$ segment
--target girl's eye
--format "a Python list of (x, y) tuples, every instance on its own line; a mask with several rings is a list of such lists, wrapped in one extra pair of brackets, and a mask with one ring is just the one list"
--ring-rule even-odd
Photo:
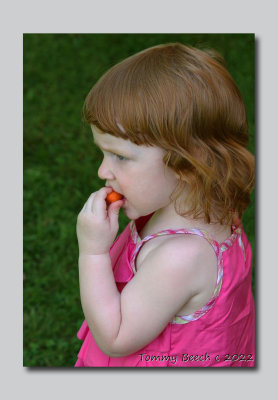
[(123, 161), (127, 159), (125, 157), (120, 155), (114, 154), (114, 156), (120, 160), (121, 161)]
[[(109, 154), (116, 158), (120, 161), (125, 161), (128, 159), (125, 157), (114, 153), (108, 152), (106, 153)], [(106, 152), (102, 151), (102, 152), (104, 156)]]

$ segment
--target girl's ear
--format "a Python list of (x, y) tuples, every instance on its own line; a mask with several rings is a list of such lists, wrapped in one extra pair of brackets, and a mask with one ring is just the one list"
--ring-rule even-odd
[(171, 156), (171, 152), (169, 151), (167, 151), (165, 155), (164, 153), (163, 159), (163, 163), (164, 162), (167, 167), (170, 160)]
[(180, 175), (176, 172), (174, 172), (175, 176), (179, 181), (180, 179)]
[[(166, 151), (165, 155), (163, 156), (163, 160), (164, 164), (168, 167), (168, 165), (172, 155), (172, 152), (170, 151)], [(177, 172), (172, 169), (173, 173), (174, 171), (174, 175), (178, 181), (179, 179), (180, 181), (180, 176)]]

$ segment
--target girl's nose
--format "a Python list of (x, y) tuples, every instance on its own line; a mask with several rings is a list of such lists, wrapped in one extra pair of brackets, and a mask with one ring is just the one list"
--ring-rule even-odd
[(109, 164), (105, 158), (104, 158), (98, 170), (98, 177), (103, 180), (112, 180), (114, 179), (114, 175), (112, 171), (111, 170), (111, 166), (110, 168)]

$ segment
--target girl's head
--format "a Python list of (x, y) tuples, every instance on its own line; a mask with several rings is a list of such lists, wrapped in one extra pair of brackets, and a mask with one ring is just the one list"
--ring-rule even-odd
[(176, 211), (179, 215), (205, 218), (207, 222), (214, 220), (224, 223), (230, 223), (234, 212), (240, 217), (250, 201), (250, 195), (254, 182), (254, 158), (246, 149), (248, 142), (248, 126), (243, 99), (235, 83), (223, 64), (223, 60), (216, 53), (203, 51), (177, 43), (156, 46), (135, 54), (111, 68), (96, 84), (87, 96), (84, 107), (85, 120), (100, 132), (107, 133), (118, 138), (127, 139), (136, 145), (157, 146), (163, 150), (163, 162), (179, 177), (178, 184), (170, 197), (174, 202)]

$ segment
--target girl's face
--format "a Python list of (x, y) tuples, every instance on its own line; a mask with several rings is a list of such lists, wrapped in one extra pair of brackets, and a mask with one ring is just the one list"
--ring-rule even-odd
[(98, 171), (99, 178), (106, 181), (105, 186), (112, 187), (114, 191), (121, 193), (126, 199), (123, 209), (126, 215), (131, 219), (136, 219), (142, 216), (147, 215), (159, 209), (166, 207), (170, 202), (170, 196), (178, 181), (176, 174), (163, 164), (163, 158), (165, 151), (158, 147), (154, 146), (149, 147), (144, 145), (138, 146), (130, 141), (107, 134), (102, 133), (93, 125), (92, 130), (95, 144), (100, 148), (103, 153), (104, 157)]

